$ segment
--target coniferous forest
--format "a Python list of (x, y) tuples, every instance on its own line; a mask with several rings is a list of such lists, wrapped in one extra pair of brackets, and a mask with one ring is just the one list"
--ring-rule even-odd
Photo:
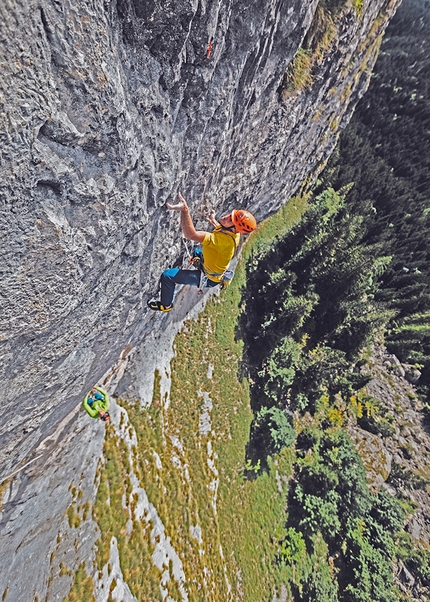
[(329, 184), (336, 189), (354, 182), (346, 200), (351, 213), (363, 217), (361, 245), (370, 246), (380, 245), (379, 255), (391, 258), (386, 270), (379, 280), (375, 300), (394, 313), (387, 325), (386, 342), (388, 347), (401, 361), (418, 364), (422, 372), (418, 387), (422, 395), (429, 401), (430, 379), (430, 117), (430, 55), (428, 43), (430, 36), (430, 3), (426, 0), (408, 0), (401, 6), (390, 27), (377, 62), (371, 85), (358, 107), (350, 124), (342, 134), (337, 151), (331, 159), (323, 178), (325, 185)]
[[(155, 531), (153, 517), (142, 504), (143, 493), (156, 510), (188, 577), (183, 590), (164, 565), (162, 598), (200, 600), (206, 598), (227, 600), (309, 602), (424, 602), (430, 600), (430, 554), (429, 545), (430, 473), (425, 463), (430, 456), (427, 436), (430, 431), (430, 269), (429, 264), (430, 186), (430, 55), (430, 0), (404, 0), (386, 34), (371, 84), (314, 187), (291, 199), (279, 213), (263, 223), (245, 246), (232, 284), (175, 338), (170, 393), (165, 392), (164, 375), (155, 370), (152, 405), (143, 408), (134, 401), (121, 400), (120, 429), (107, 428), (94, 515), (100, 529), (95, 565), (101, 573), (112, 564), (113, 541), (121, 562), (121, 577), (137, 600), (160, 600), (160, 571), (153, 563), (163, 531)], [(399, 359), (422, 372), (416, 388), (380, 365), (384, 343)], [(67, 601), (91, 600), (96, 589), (82, 562)], [(86, 511), (74, 490), (72, 503), (67, 512), (70, 526), (76, 525)], [(345, 2), (324, 0), (320, 6), (335, 17)], [(377, 481), (369, 481), (368, 455), (376, 467)], [(379, 447), (359, 448), (356, 433)], [(381, 374), (381, 396), (373, 396), (371, 387)], [(419, 446), (412, 430), (411, 414), (421, 437)], [(117, 591), (115, 574), (110, 568), (112, 597)], [(306, 76), (311, 77), (316, 57), (307, 64)], [(300, 55), (309, 58), (314, 49), (311, 43)], [(361, 0), (353, 1), (359, 19)], [(413, 462), (425, 449), (420, 466)], [(130, 513), (123, 505), (131, 498)], [(197, 573), (204, 574), (203, 588)]]
[[(430, 555), (399, 544), (408, 538), (402, 530), (405, 513), (400, 501), (384, 492), (369, 493), (363, 465), (342, 425), (353, 415), (371, 431), (371, 423), (384, 438), (395, 430), (363, 390), (368, 378), (360, 369), (364, 351), (382, 331), (386, 347), (401, 360), (422, 372), (416, 388), (428, 412), (430, 408), (430, 127), (430, 2), (426, 0), (406, 0), (389, 26), (370, 86), (309, 197), (309, 208), (299, 224), (269, 245), (256, 246), (248, 264), (240, 331), (245, 343), (245, 362), (251, 385), (251, 403), (254, 415), (247, 452), (251, 476), (267, 468), (267, 458), (295, 441), (296, 459), (287, 508), (286, 537), (280, 542), (278, 562), (293, 569), (292, 591), (295, 600), (322, 602), (385, 601), (405, 600), (396, 588), (392, 576), (392, 562), (401, 558), (424, 587), (430, 586)], [(319, 571), (309, 569), (323, 556), (330, 560)], [(374, 416), (380, 412), (376, 426)]]

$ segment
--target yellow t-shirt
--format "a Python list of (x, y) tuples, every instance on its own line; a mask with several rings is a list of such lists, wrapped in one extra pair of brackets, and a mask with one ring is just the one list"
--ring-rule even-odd
[(203, 248), (204, 269), (209, 279), (216, 282), (220, 282), (224, 273), (235, 253), (237, 247), (240, 241), (240, 233), (226, 232), (218, 228), (211, 233), (206, 233), (205, 237), (201, 244)]

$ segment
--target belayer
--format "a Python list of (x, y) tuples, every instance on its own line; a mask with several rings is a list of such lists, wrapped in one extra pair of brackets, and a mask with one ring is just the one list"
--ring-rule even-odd
[(108, 411), (110, 403), (109, 401), (109, 397), (106, 391), (99, 387), (93, 387), (84, 399), (82, 405), (89, 415), (93, 418), (99, 418), (104, 421), (110, 420), (110, 415)]
[(183, 234), (185, 238), (201, 244), (202, 248), (196, 250), (192, 263), (197, 266), (199, 270), (190, 270), (175, 268), (168, 269), (163, 272), (161, 278), (161, 300), (148, 301), (148, 307), (153, 310), (167, 312), (172, 309), (173, 298), (176, 284), (200, 286), (201, 278), (203, 274), (206, 280), (206, 286), (211, 287), (224, 284), (229, 263), (235, 254), (240, 240), (240, 234), (248, 234), (255, 230), (257, 225), (255, 217), (249, 212), (245, 210), (235, 210), (216, 221), (214, 212), (207, 218), (210, 224), (214, 226), (214, 230), (210, 232), (196, 230), (189, 212), (189, 208), (183, 196), (178, 193), (179, 202), (175, 204), (166, 203), (167, 209), (180, 211), (180, 222)]

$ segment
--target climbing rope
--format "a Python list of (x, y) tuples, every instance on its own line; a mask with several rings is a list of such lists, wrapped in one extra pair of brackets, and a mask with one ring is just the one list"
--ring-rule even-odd
[(186, 253), (188, 259), (190, 264), (192, 264), (192, 260), (193, 260), (192, 254), (189, 249), (188, 246), (187, 240), (183, 237), (182, 236), (182, 241), (183, 241)]

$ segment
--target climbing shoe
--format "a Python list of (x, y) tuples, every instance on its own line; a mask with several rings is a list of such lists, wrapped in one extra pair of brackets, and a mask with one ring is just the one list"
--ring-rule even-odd
[(147, 304), (149, 308), (155, 311), (169, 312), (173, 307), (173, 305), (166, 306), (162, 305), (160, 301), (148, 301)]

